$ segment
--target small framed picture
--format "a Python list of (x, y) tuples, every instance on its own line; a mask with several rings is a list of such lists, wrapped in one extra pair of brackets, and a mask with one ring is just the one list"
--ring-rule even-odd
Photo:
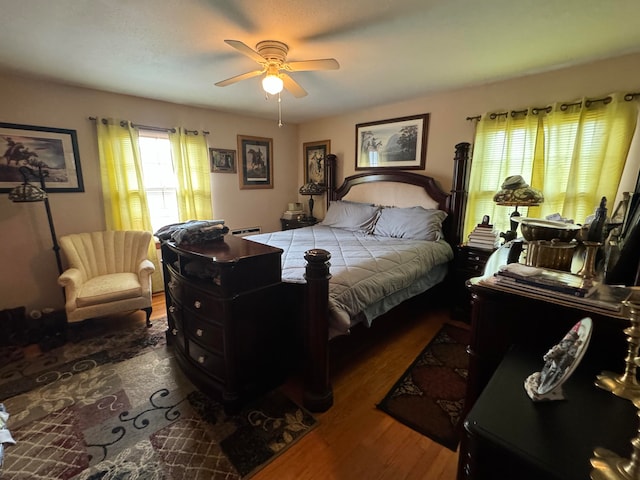
[(236, 158), (236, 151), (232, 150), (216, 148), (210, 148), (211, 172), (218, 173), (237, 173)]
[(240, 159), (240, 189), (248, 189), (273, 188), (273, 140), (269, 138), (240, 135), (238, 135), (237, 140)]
[(325, 173), (324, 169), (326, 156), (330, 153), (331, 145), (330, 140), (322, 140), (324, 141), (308, 142), (303, 144), (304, 162), (305, 184), (310, 183), (315, 183), (323, 185), (326, 185)]
[(4, 123), (0, 123), (0, 192), (8, 192), (19, 183), (24, 182), (20, 167), (27, 167), (35, 171), (40, 167), (46, 172), (46, 188), (48, 192), (84, 192), (76, 131), (66, 129)]
[(381, 168), (410, 170), (411, 169), (424, 169), (425, 165), (429, 114), (417, 115), (359, 124), (356, 125), (356, 170), (377, 169)]

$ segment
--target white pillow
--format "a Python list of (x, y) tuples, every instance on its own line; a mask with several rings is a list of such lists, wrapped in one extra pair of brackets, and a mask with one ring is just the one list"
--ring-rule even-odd
[(442, 224), (447, 216), (446, 212), (435, 209), (426, 209), (420, 206), (415, 207), (401, 208), (383, 208), (380, 212), (374, 228), (373, 234), (387, 237), (416, 239), (434, 241), (441, 239), (443, 237), (442, 230)]
[(332, 201), (324, 218), (321, 225), (345, 229), (345, 230), (371, 233), (373, 229), (380, 208), (371, 204), (345, 201)]

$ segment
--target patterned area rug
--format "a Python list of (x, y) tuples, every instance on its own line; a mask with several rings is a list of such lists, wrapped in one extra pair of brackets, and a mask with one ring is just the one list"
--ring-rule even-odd
[(430, 438), (451, 450), (455, 451), (459, 442), (460, 434), (460, 416), (464, 407), (468, 361), (466, 346), (469, 340), (469, 331), (452, 325), (445, 324), (434, 338), (418, 356), (377, 407), (411, 428)]
[(1, 479), (208, 479), (246, 479), (316, 426), (316, 419), (277, 390), (246, 406), (238, 415), (226, 415), (221, 405), (199, 392), (182, 374), (165, 342), (166, 321), (157, 320), (151, 330), (139, 325), (125, 333), (91, 334), (80, 341), (72, 342), (32, 359), (24, 358), (0, 367), (0, 399), (10, 415), (8, 426), (17, 445), (6, 445), (4, 463), (0, 471)]

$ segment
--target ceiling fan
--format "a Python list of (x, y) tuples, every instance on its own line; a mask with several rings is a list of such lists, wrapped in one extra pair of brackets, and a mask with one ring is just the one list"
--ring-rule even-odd
[(214, 84), (223, 87), (244, 80), (265, 74), (262, 83), (263, 88), (267, 93), (276, 94), (281, 92), (284, 87), (296, 97), (305, 97), (307, 93), (287, 72), (323, 70), (332, 70), (339, 69), (339, 64), (334, 58), (287, 62), (286, 58), (289, 47), (284, 43), (273, 40), (266, 40), (258, 43), (255, 50), (238, 40), (225, 40), (226, 43), (248, 57), (253, 59), (261, 65), (261, 69), (252, 71), (232, 77)]

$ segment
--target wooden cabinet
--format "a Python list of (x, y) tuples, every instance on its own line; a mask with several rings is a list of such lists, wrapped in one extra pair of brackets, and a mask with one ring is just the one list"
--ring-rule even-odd
[[(468, 281), (472, 299), (471, 310), (471, 340), (467, 350), (469, 354), (469, 365), (464, 417), (474, 405), (491, 379), (506, 354), (513, 345), (539, 352), (542, 368), (542, 354), (558, 342), (577, 321), (587, 316), (593, 319), (594, 329), (585, 358), (599, 371), (606, 370), (624, 373), (624, 358), (627, 351), (626, 338), (623, 332), (629, 321), (620, 314), (605, 314), (585, 304), (564, 305), (554, 300), (552, 291), (545, 300), (522, 293), (500, 291), (484, 284), (476, 277)], [(470, 480), (483, 477), (474, 476), (473, 464), (486, 462), (482, 452), (473, 453), (468, 436), (463, 436), (460, 444), (458, 479)], [(491, 275), (502, 265), (507, 264), (509, 249), (501, 246), (488, 260), (485, 269), (485, 276)], [(517, 387), (524, 393), (524, 376)], [(501, 415), (501, 407), (496, 404), (494, 415)]]
[(493, 252), (493, 250), (487, 250), (461, 245), (456, 248), (454, 261), (453, 288), (452, 314), (455, 319), (470, 322), (470, 314), (471, 296), (465, 284), (468, 279), (482, 275), (487, 261)]
[(318, 223), (318, 219), (310, 217), (306, 217), (301, 219), (286, 219), (282, 218), (280, 219), (281, 223), (281, 229), (284, 230), (294, 229), (314, 225)]
[(592, 381), (600, 371), (586, 356), (573, 374), (563, 386), (565, 400), (539, 403), (532, 402), (523, 388), (523, 381), (532, 373), (541, 369), (543, 363), (541, 351), (532, 352), (526, 349), (514, 348), (508, 352), (466, 419), (465, 428), (467, 439), (465, 453), (470, 460), (465, 466), (464, 479), (483, 480), (506, 479), (531, 480), (584, 480), (590, 478), (591, 467), (590, 460), (596, 447), (605, 448), (628, 460), (631, 455), (631, 439), (637, 435), (637, 411), (633, 403), (596, 387)]
[(227, 409), (234, 410), (247, 399), (279, 384), (285, 379), (292, 363), (290, 359), (292, 331), (289, 318), (278, 306), (281, 296), (281, 250), (238, 237), (227, 236), (222, 240), (200, 245), (178, 246), (171, 242), (162, 243), (162, 256), (168, 319), (167, 342), (174, 347), (177, 360), (187, 376), (206, 393), (223, 402)]

